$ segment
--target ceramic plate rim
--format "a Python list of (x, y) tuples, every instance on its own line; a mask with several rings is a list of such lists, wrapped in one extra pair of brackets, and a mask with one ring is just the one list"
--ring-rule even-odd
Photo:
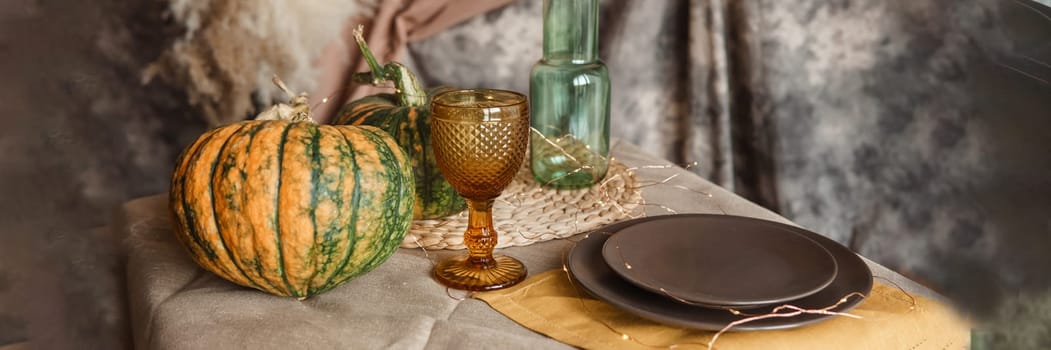
[[(798, 304), (803, 305), (808, 301), (820, 303), (824, 306), (832, 305), (846, 294), (825, 295), (837, 289), (844, 289), (868, 296), (873, 286), (871, 270), (861, 257), (852, 251), (831, 239), (801, 228), (776, 222), (749, 217), (717, 214), (677, 214), (640, 218), (614, 223), (586, 233), (586, 238), (576, 243), (566, 257), (566, 267), (575, 285), (595, 297), (627, 312), (659, 323), (695, 329), (716, 331), (722, 329), (727, 324), (744, 317), (733, 315), (726, 311), (682, 304), (642, 289), (622, 280), (606, 265), (599, 252), (592, 252), (594, 262), (581, 262), (581, 247), (587, 247), (596, 240), (601, 240), (596, 250), (601, 248), (601, 243), (616, 231), (640, 222), (684, 216), (703, 217), (721, 217), (736, 220), (754, 220), (792, 231), (798, 231), (825, 247), (837, 261), (839, 268), (836, 279), (822, 291), (798, 300)], [(759, 320), (734, 327), (731, 331), (748, 331), (790, 329), (819, 322), (831, 318), (835, 315), (804, 314), (799, 316)], [(583, 268), (579, 264), (594, 264), (598, 270), (605, 269), (609, 272), (596, 277), (611, 278), (615, 288), (603, 288), (599, 280), (591, 277), (580, 279)], [(831, 311), (844, 312), (857, 306), (864, 298), (852, 298)], [(661, 309), (661, 305), (683, 315), (669, 315), (660, 313), (669, 309)], [(611, 295), (605, 295), (611, 289)]]
[[(838, 271), (838, 264), (827, 248), (815, 241), (797, 232), (791, 232), (787, 234), (808, 249), (815, 249), (807, 253), (822, 254), (817, 258), (831, 265), (831, 271), (823, 271), (827, 276), (813, 279), (819, 280), (811, 286), (777, 296), (769, 295), (762, 298), (754, 298), (750, 299), (742, 298), (736, 299), (732, 296), (721, 296), (703, 293), (694, 293), (671, 286), (662, 286), (660, 281), (649, 279), (643, 276), (632, 276), (630, 271), (625, 267), (622, 260), (618, 263), (613, 256), (612, 250), (617, 246), (612, 245), (623, 235), (649, 235), (657, 239), (662, 234), (650, 231), (639, 231), (640, 228), (647, 225), (651, 226), (659, 220), (650, 220), (626, 226), (617, 230), (616, 234), (611, 236), (603, 243), (602, 254), (607, 265), (623, 279), (639, 287), (661, 295), (673, 295), (677, 298), (697, 304), (706, 305), (713, 307), (730, 307), (747, 308), (764, 306), (799, 299), (821, 290), (828, 286), (835, 278)], [(710, 237), (710, 232), (695, 230), (691, 230), (685, 234), (694, 235), (709, 235), (703, 237)], [(691, 273), (701, 273), (693, 269)]]

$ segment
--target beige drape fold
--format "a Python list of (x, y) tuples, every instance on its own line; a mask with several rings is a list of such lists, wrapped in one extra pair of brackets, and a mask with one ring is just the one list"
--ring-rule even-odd
[(361, 55), (352, 34), (353, 28), (360, 24), (365, 26), (365, 37), (371, 49), (381, 63), (399, 60), (406, 52), (408, 43), (425, 38), (471, 17), (508, 4), (514, 0), (389, 0), (380, 2), (373, 18), (352, 17), (345, 22), (341, 34), (324, 48), (316, 63), (321, 72), (317, 86), (311, 94), (311, 105), (318, 105), (325, 97), (330, 100), (314, 109), (314, 117), (320, 122), (325, 123), (331, 120), (334, 114), (343, 103), (371, 94), (391, 89), (366, 86), (352, 83), (350, 78), (353, 73), (369, 70)]

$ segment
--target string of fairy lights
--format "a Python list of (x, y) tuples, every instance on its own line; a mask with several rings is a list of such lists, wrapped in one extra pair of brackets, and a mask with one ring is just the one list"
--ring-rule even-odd
[[(564, 276), (577, 293), (576, 299), (590, 318), (600, 323), (611, 332), (619, 335), (619, 339), (645, 347), (659, 349), (674, 349), (687, 346), (702, 346), (708, 349), (715, 349), (715, 344), (721, 336), (735, 327), (764, 319), (793, 317), (805, 314), (818, 314), (859, 319), (863, 317), (851, 313), (832, 311), (853, 299), (863, 299), (867, 296), (859, 291), (851, 292), (838, 299), (835, 303), (822, 307), (808, 309), (789, 304), (780, 305), (772, 308), (770, 312), (758, 314), (747, 313), (733, 308), (724, 308), (725, 312), (744, 317), (727, 324), (721, 329), (713, 334), (707, 343), (649, 344), (594, 315), (585, 301), (588, 297), (574, 281), (566, 263), (566, 256), (580, 240), (587, 239), (592, 234), (612, 234), (608, 232), (595, 231), (584, 234), (580, 239), (566, 239), (574, 243), (563, 252), (561, 269)], [(617, 177), (626, 176), (634, 177), (638, 171), (651, 170), (663, 170), (675, 168), (690, 169), (697, 166), (699, 162), (692, 162), (685, 164), (660, 164), (629, 167), (626, 172), (618, 173), (608, 176), (597, 184), (601, 194), (599, 205), (613, 206), (625, 216), (632, 219), (649, 216), (646, 207), (654, 207), (671, 214), (677, 214), (678, 211), (665, 204), (648, 202), (642, 195), (637, 203), (631, 203), (635, 209), (628, 209), (612, 195), (614, 189), (609, 187)], [(571, 162), (577, 164), (576, 168), (558, 177), (549, 180), (547, 184), (581, 172), (594, 170), (593, 166), (582, 161), (556, 141), (549, 138), (535, 128), (531, 128), (531, 132), (537, 140), (560, 152)], [(662, 186), (691, 192), (699, 195), (703, 199), (715, 198), (712, 193), (678, 184), (672, 182), (683, 173), (676, 173), (655, 181), (640, 184), (625, 190), (640, 190), (651, 187)], [(915, 298), (895, 282), (879, 276), (872, 276), (886, 281), (900, 291), (909, 303), (909, 311), (915, 310), (917, 304)], [(522, 202), (517, 193), (511, 193), (497, 199), (509, 205), (520, 207)], [(466, 292), (460, 296), (454, 295), (451, 288), (446, 288), (446, 294), (449, 298), (460, 301), (473, 297), (476, 292)], [(436, 265), (427, 248), (414, 237), (414, 241), (432, 266)], [(516, 233), (528, 239), (539, 238), (546, 232), (523, 232), (517, 229)], [(696, 304), (661, 289), (665, 295), (681, 303), (692, 305)], [(729, 214), (717, 203), (713, 203), (716, 209), (724, 215)], [(579, 219), (574, 215), (574, 227), (578, 227)], [(626, 181), (622, 184), (635, 183), (637, 181)], [(614, 156), (605, 161), (616, 161)], [(591, 156), (603, 157), (593, 153)], [(624, 261), (626, 265), (630, 266), (630, 262)]]
[[(715, 344), (721, 336), (735, 327), (764, 319), (793, 317), (805, 314), (818, 314), (861, 319), (858, 315), (833, 310), (855, 298), (865, 299), (866, 295), (859, 291), (848, 293), (829, 306), (808, 309), (789, 304), (776, 306), (767, 313), (753, 314), (730, 308), (722, 308), (727, 312), (743, 318), (730, 322), (713, 334), (707, 343), (649, 344), (594, 315), (585, 300), (590, 298), (574, 281), (566, 262), (566, 257), (576, 244), (594, 234), (613, 234), (599, 230), (566, 239), (572, 243), (562, 254), (561, 272), (577, 293), (576, 299), (591, 319), (601, 324), (611, 332), (618, 335), (620, 340), (655, 349), (674, 349), (687, 346), (702, 346), (709, 349), (715, 349)], [(622, 203), (612, 194), (618, 190), (640, 191), (645, 188), (663, 186), (691, 192), (703, 199), (714, 199), (713, 193), (673, 183), (682, 173), (676, 173), (655, 181), (644, 183), (636, 181), (613, 181), (622, 176), (635, 177), (638, 171), (671, 169), (676, 168), (690, 169), (697, 166), (698, 161), (685, 164), (663, 164), (628, 167), (627, 171), (611, 174), (597, 184), (601, 194), (598, 204), (602, 206), (612, 206), (625, 216), (632, 219), (649, 216), (646, 207), (653, 207), (671, 214), (678, 214), (676, 210), (665, 204), (648, 202), (640, 195), (637, 203)], [(549, 181), (548, 184), (580, 172), (595, 170), (593, 166), (582, 161), (556, 141), (549, 138), (535, 128), (530, 128), (535, 140), (543, 142), (577, 164), (577, 168)], [(301, 118), (310, 118), (309, 107), (302, 111), (291, 108), (306, 104), (306, 94), (293, 94), (276, 75), (272, 82), (292, 98), (292, 105), (285, 105), (280, 112), (304, 114)], [(909, 304), (909, 311), (915, 310), (917, 303), (913, 296), (892, 280), (878, 276), (874, 276), (897, 288)], [(518, 193), (510, 193), (497, 199), (511, 206), (522, 207), (522, 201)], [(454, 295), (452, 288), (445, 288), (446, 294), (449, 298), (459, 301), (474, 297), (475, 292), (466, 292), (461, 296)], [(429, 251), (417, 238), (413, 237), (415, 243), (433, 267), (436, 263)], [(528, 239), (539, 239), (548, 232), (523, 232), (519, 230), (515, 232)], [(675, 295), (662, 288), (661, 292), (680, 303), (691, 305), (698, 305)], [(633, 188), (612, 188), (612, 184), (636, 184)], [(601, 161), (615, 162), (616, 158), (603, 159), (602, 155), (591, 153), (590, 157), (600, 157)], [(260, 114), (268, 117), (279, 112), (277, 108)], [(724, 215), (728, 214), (717, 202), (711, 202)], [(574, 217), (574, 228), (579, 227), (578, 212)], [(328, 102), (330, 95), (312, 107)], [(454, 221), (446, 219), (440, 226)], [(630, 268), (630, 262), (625, 260), (626, 267)], [(630, 210), (624, 204), (633, 204)], [(462, 212), (455, 215), (463, 217)]]
[[(601, 324), (620, 339), (644, 347), (658, 349), (674, 349), (689, 346), (696, 346), (714, 350), (718, 339), (727, 332), (741, 325), (765, 319), (793, 317), (805, 314), (818, 314), (859, 319), (863, 317), (851, 313), (833, 311), (844, 304), (855, 299), (863, 299), (867, 296), (859, 291), (851, 292), (838, 299), (835, 303), (822, 307), (809, 309), (789, 304), (776, 306), (766, 313), (753, 314), (726, 307), (725, 311), (741, 318), (727, 324), (721, 329), (713, 334), (707, 343), (650, 344), (631, 334), (623, 331), (594, 314), (585, 301), (591, 298), (575, 283), (566, 263), (566, 257), (576, 244), (594, 234), (613, 234), (598, 230), (567, 239), (573, 243), (563, 252), (561, 269), (563, 275), (577, 293), (576, 298), (584, 312), (593, 320)], [(648, 182), (629, 181), (615, 182), (616, 177), (623, 176), (635, 177), (637, 172), (649, 170), (663, 170), (677, 168), (689, 169), (697, 166), (697, 161), (685, 164), (669, 164), (645, 165), (629, 167), (626, 172), (612, 174), (597, 184), (603, 194), (598, 204), (612, 206), (631, 219), (649, 216), (647, 206), (672, 214), (678, 214), (677, 210), (667, 205), (646, 201), (641, 195), (633, 210), (627, 208), (611, 194), (616, 190), (625, 190), (608, 187), (614, 183), (621, 184), (638, 183), (634, 187), (627, 190), (641, 190), (645, 188), (662, 186), (691, 192), (706, 200), (715, 198), (712, 193), (672, 182), (683, 173), (672, 174), (659, 180)], [(914, 310), (916, 306), (915, 298), (891, 280), (873, 275), (898, 289), (909, 303), (909, 311)], [(474, 297), (476, 292), (465, 292), (461, 295), (454, 295), (452, 289), (446, 287), (446, 293), (449, 298), (460, 301)], [(510, 193), (498, 199), (509, 205), (520, 206), (521, 202), (516, 193)], [(416, 240), (416, 244), (433, 267), (435, 263), (426, 247)], [(527, 238), (544, 236), (545, 232), (526, 232), (515, 232)], [(668, 297), (685, 304), (695, 304), (662, 289)], [(561, 149), (556, 142), (548, 140), (533, 128), (534, 135), (539, 135), (542, 141)], [(718, 203), (712, 202), (715, 208), (724, 215), (729, 214)], [(572, 173), (588, 170), (586, 165), (582, 165)], [(567, 152), (567, 160), (581, 162)], [(616, 161), (611, 156), (608, 161)]]

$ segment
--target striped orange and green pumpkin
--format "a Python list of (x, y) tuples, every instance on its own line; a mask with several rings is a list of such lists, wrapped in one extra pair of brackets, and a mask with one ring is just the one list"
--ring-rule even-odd
[(438, 168), (430, 142), (430, 117), (429, 102), (432, 95), (452, 89), (448, 87), (442, 87), (425, 90), (421, 87), (414, 74), (405, 66), (395, 62), (380, 66), (366, 44), (359, 28), (355, 34), (360, 49), (372, 71), (355, 74), (354, 81), (361, 83), (370, 83), (376, 85), (386, 81), (392, 81), (396, 91), (392, 94), (379, 94), (365, 97), (351, 102), (342, 107), (334, 120), (334, 124), (355, 125), (371, 125), (376, 126), (390, 133), (411, 158), (416, 185), (416, 209), (413, 218), (424, 219), (443, 217), (463, 211), (466, 207), (465, 201), (444, 178)]
[(312, 121), (254, 120), (216, 128), (202, 135), (182, 153), (172, 177), (169, 202), (175, 223), (177, 237), (198, 265), (231, 282), (278, 295), (302, 298), (324, 292), (374, 268), (393, 254), (409, 229), (414, 202), (414, 185), (408, 157), (385, 131), (372, 127), (318, 125)]

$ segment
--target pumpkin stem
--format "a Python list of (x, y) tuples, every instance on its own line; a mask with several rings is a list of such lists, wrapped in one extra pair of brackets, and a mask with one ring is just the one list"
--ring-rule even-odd
[(359, 24), (354, 31), (354, 36), (359, 48), (371, 71), (371, 80), (368, 72), (357, 73), (352, 76), (353, 81), (359, 83), (367, 83), (376, 86), (387, 80), (393, 82), (396, 94), (401, 106), (424, 106), (428, 103), (426, 93), (413, 73), (405, 66), (396, 62), (391, 62), (381, 67), (369, 48), (363, 36), (363, 25)]
[(315, 122), (312, 117), (307, 95), (305, 93), (297, 95), (290, 90), (283, 82), (280, 78), (274, 75), (272, 81), (277, 87), (287, 94), (290, 98), (289, 104), (277, 104), (256, 116), (255, 120), (282, 120)]

